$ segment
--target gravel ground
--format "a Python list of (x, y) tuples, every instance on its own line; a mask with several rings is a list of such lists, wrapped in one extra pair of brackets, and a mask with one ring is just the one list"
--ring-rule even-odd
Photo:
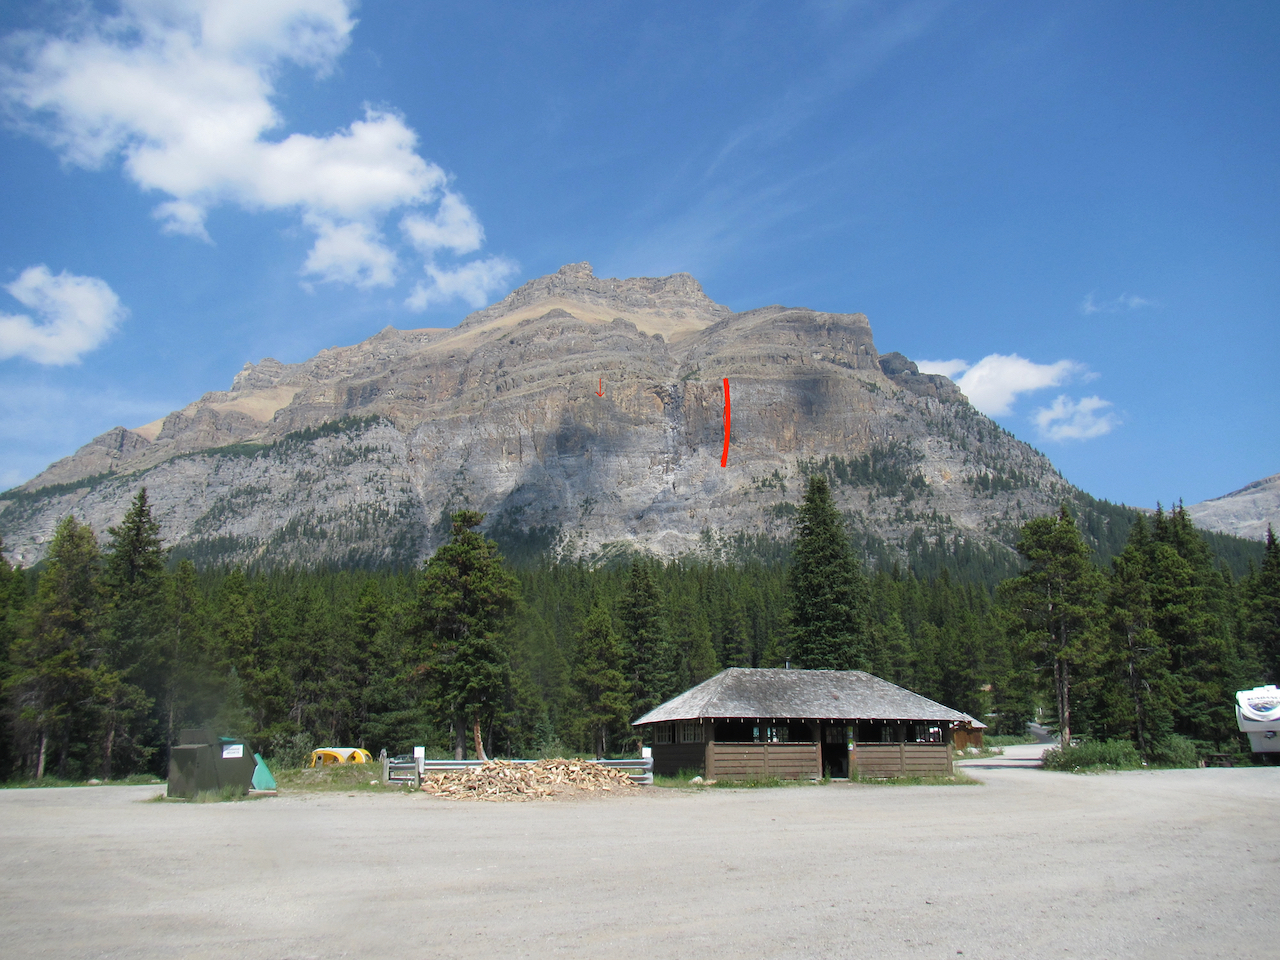
[(1275, 883), (1280, 880), (1280, 767), (1147, 772), (1084, 776), (1029, 770), (1013, 749), (1010, 759), (969, 763), (981, 786), (899, 787), (840, 784), (759, 790), (645, 790), (593, 799), (497, 804), (454, 802), (413, 794), (305, 794), (221, 804), (146, 803), (157, 787), (0, 790), (0, 955), (27, 958), (573, 957), (1109, 958), (1241, 958), (1273, 950), (1280, 936)]

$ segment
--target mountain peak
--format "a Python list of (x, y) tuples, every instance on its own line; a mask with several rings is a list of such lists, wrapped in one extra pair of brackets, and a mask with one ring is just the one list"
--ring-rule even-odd
[[(569, 557), (604, 556), (632, 549), (664, 555), (786, 538), (808, 475), (827, 474), (841, 508), (890, 550), (911, 542), (1008, 543), (1022, 518), (1054, 509), (1068, 490), (1046, 459), (975, 412), (946, 378), (925, 376), (906, 356), (878, 353), (867, 317), (772, 305), (738, 313), (710, 299), (692, 275), (604, 279), (583, 261), (535, 279), (451, 329), (382, 331), (357, 344), (323, 350), (309, 360), (287, 365), (270, 358), (244, 366), (228, 391), (212, 391), (144, 429), (109, 431), (0, 501), (0, 534), (13, 558), (26, 565), (40, 560), (59, 519), (72, 511), (100, 532), (119, 522), (139, 486), (146, 485), (165, 538), (180, 555), (211, 563), (415, 563), (438, 544), (452, 511), (475, 508), (507, 549)], [(732, 382), (732, 421), (725, 401)]]
[(459, 331), (475, 332), (484, 329), (513, 326), (525, 320), (540, 316), (555, 308), (564, 309), (584, 322), (609, 323), (616, 319), (628, 320), (646, 334), (660, 334), (669, 342), (681, 339), (732, 315), (731, 309), (710, 299), (696, 279), (688, 273), (678, 273), (663, 277), (607, 278), (596, 277), (590, 262), (563, 265), (557, 272), (528, 281), (498, 303), (469, 315), (458, 327)]

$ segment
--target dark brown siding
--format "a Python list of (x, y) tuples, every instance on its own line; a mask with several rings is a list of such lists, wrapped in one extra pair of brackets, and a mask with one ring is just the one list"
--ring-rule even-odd
[(950, 748), (948, 744), (904, 743), (857, 743), (856, 748), (856, 765), (860, 776), (875, 778), (918, 776), (950, 776), (952, 772)]
[(709, 745), (710, 769), (707, 776), (718, 780), (751, 780), (771, 778), (786, 779), (814, 779), (820, 777), (820, 745), (815, 743), (714, 743)]
[(686, 771), (695, 771), (700, 774), (704, 771), (706, 745), (702, 743), (677, 743), (673, 744), (655, 744), (653, 748), (654, 774), (662, 776), (674, 776)]

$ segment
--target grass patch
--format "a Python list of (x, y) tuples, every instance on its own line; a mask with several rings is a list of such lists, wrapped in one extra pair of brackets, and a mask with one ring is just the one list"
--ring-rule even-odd
[(359, 764), (333, 764), (315, 767), (298, 767), (273, 770), (278, 793), (293, 792), (330, 792), (385, 791), (389, 785), (381, 783), (382, 769), (379, 763)]
[(849, 781), (852, 783), (873, 786), (982, 786), (981, 781), (972, 778), (960, 771), (956, 771), (952, 776), (921, 776), (878, 778), (871, 778), (856, 776)]
[(246, 799), (248, 793), (241, 785), (226, 785), (218, 790), (199, 791), (189, 802), (200, 803), (235, 802)]
[(1062, 772), (1083, 773), (1139, 769), (1143, 766), (1142, 759), (1131, 742), (1126, 740), (1110, 740), (1106, 741), (1087, 741), (1064, 748), (1058, 747), (1046, 751), (1041, 762), (1044, 769)]
[(697, 770), (684, 770), (674, 775), (661, 775), (655, 774), (653, 777), (652, 786), (656, 787), (676, 789), (701, 789), (709, 786), (704, 782), (691, 783), (694, 778), (701, 778), (701, 772)]
[(710, 785), (717, 788), (740, 789), (754, 789), (777, 788), (810, 784), (814, 781), (785, 780), (775, 777), (738, 780), (713, 780)]
[(142, 773), (115, 780), (70, 780), (47, 776), (41, 779), (11, 780), (0, 784), (0, 789), (24, 789), (47, 788), (86, 787), (132, 785), (146, 785), (161, 784), (165, 782), (151, 774)]

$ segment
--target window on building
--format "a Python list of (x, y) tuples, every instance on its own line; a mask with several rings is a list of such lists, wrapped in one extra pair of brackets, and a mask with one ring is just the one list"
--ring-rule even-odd
[(702, 725), (697, 722), (685, 722), (680, 725), (680, 743), (698, 743), (703, 742), (702, 731)]
[(753, 727), (754, 741), (758, 742), (777, 743), (788, 742), (788, 735), (789, 731), (787, 725), (762, 725)]
[(656, 725), (654, 740), (654, 744), (671, 744), (673, 741), (673, 725), (666, 723)]

